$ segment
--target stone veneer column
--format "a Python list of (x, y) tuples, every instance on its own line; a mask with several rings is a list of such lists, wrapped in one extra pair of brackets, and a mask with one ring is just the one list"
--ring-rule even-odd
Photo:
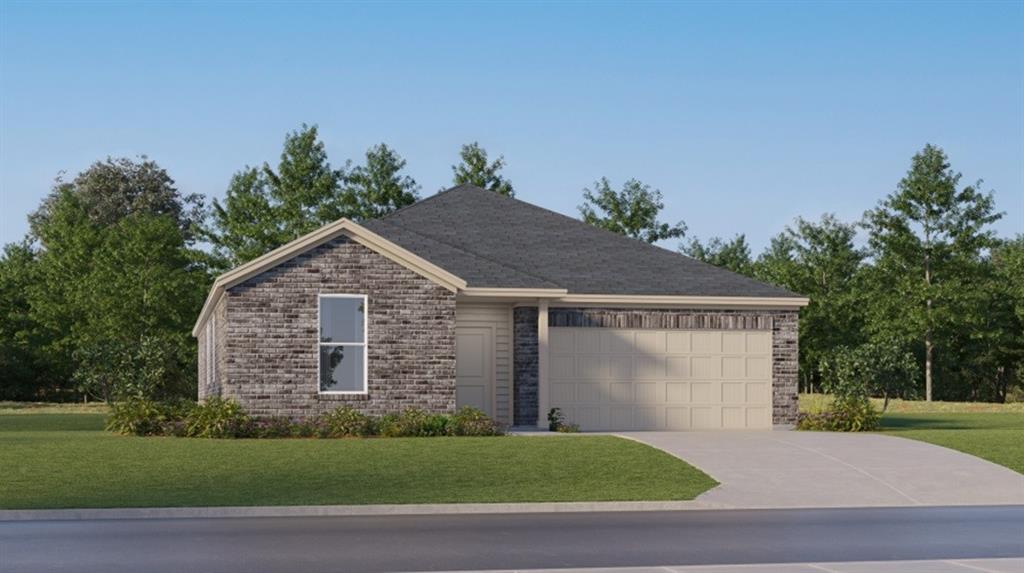
[(515, 307), (513, 311), (513, 374), (514, 414), (513, 425), (518, 426), (533, 426), (538, 424), (538, 367), (539, 363), (538, 348), (538, 309), (534, 307)]

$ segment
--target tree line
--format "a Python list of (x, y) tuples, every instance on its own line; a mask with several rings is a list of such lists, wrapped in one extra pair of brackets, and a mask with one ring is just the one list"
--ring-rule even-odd
[[(369, 148), (359, 163), (331, 164), (315, 125), (287, 133), (277, 165), (246, 166), (232, 176), (223, 199), (208, 203), (199, 195), (182, 193), (168, 173), (149, 158), (100, 160), (70, 180), (58, 178), (49, 194), (29, 217), (30, 229), (23, 241), (6, 245), (0, 258), (0, 399), (34, 400), (117, 399), (127, 396), (158, 398), (196, 395), (196, 351), (190, 331), (214, 276), (342, 217), (358, 221), (381, 217), (420, 199), (422, 186), (405, 171), (406, 161), (385, 143)], [(820, 387), (823, 363), (842, 348), (886, 348), (915, 353), (921, 362), (920, 379), (898, 390), (904, 395), (931, 394), (940, 399), (1003, 400), (1021, 386), (1020, 368), (1024, 355), (1024, 238), (998, 239), (990, 227), (998, 217), (991, 194), (980, 192), (977, 185), (963, 186), (941, 149), (929, 146), (913, 158), (910, 170), (896, 190), (858, 221), (845, 223), (828, 214), (815, 221), (799, 219), (773, 239), (763, 254), (754, 259), (742, 234), (732, 239), (686, 240), (686, 225), (659, 220), (664, 206), (662, 192), (632, 178), (617, 189), (604, 177), (585, 189), (579, 210), (583, 221), (650, 243), (677, 239), (684, 254), (811, 296), (811, 305), (801, 313), (801, 385), (805, 390)], [(471, 184), (514, 197), (513, 184), (503, 175), (504, 157), (491, 158), (477, 142), (463, 145), (452, 171), (452, 184)]]

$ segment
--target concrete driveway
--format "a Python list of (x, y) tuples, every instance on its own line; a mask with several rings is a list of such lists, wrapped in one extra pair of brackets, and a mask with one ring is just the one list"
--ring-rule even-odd
[(722, 432), (628, 432), (615, 434), (657, 447), (698, 467), (719, 481), (721, 485), (698, 497), (697, 501), (721, 508), (845, 507), (947, 505), (1024, 504), (1024, 475), (973, 456), (914, 440), (874, 434), (780, 431)]

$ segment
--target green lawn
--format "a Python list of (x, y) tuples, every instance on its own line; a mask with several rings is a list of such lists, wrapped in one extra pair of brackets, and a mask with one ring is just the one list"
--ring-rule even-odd
[(892, 435), (919, 440), (965, 452), (1007, 467), (1024, 474), (1024, 413), (1009, 412), (1005, 413), (896, 413), (884, 415), (882, 421), (884, 432)]
[[(1024, 473), (1024, 403), (999, 404), (983, 403), (905, 401), (896, 400), (891, 402), (882, 419), (882, 431), (887, 434), (919, 440), (964, 452)], [(801, 411), (818, 411), (826, 406), (827, 398), (819, 394), (799, 396)], [(882, 401), (878, 400), (874, 403), (880, 410)]]
[(717, 484), (708, 475), (659, 450), (628, 440), (607, 436), (313, 440), (220, 440), (125, 437), (102, 431), (103, 414), (0, 414), (0, 508), (145, 507), (253, 505), (648, 500), (689, 500)]

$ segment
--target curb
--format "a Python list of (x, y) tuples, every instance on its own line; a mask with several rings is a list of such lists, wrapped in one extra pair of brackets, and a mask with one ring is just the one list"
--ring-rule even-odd
[(110, 508), (80, 509), (0, 510), (0, 522), (48, 520), (76, 521), (81, 520), (221, 518), (274, 517), (371, 516), (469, 515), (478, 514), (623, 512), (704, 510), (735, 509), (730, 507), (712, 503), (696, 501), (654, 501), (650, 502), (564, 502), (542, 503), (476, 503), (365, 505), (183, 507), (157, 508)]

